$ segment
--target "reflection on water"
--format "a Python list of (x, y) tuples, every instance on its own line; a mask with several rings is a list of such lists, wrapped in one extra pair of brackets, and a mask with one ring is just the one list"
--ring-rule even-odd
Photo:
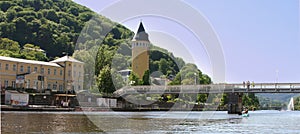
[(30, 132), (47, 133), (68, 132), (102, 132), (84, 115), (76, 114), (56, 113), (34, 112), (3, 112), (2, 110), (1, 115), (1, 132), (4, 133), (19, 133)]
[(5, 112), (1, 111), (1, 129), (2, 133), (22, 133), (27, 132), (47, 133), (70, 132), (91, 132), (124, 133), (300, 133), (299, 122), (300, 124), (300, 112), (295, 111), (291, 112), (269, 111), (260, 111), (250, 112), (250, 117), (244, 118), (237, 115), (229, 115), (225, 112), (89, 112), (85, 113), (79, 112), (65, 112), (61, 113), (53, 112)]

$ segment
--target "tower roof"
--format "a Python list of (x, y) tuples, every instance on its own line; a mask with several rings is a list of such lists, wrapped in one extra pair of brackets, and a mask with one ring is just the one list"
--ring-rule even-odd
[(137, 33), (144, 32), (145, 32), (144, 26), (143, 25), (141, 21), (137, 32)]
[(138, 30), (133, 39), (133, 41), (149, 41), (148, 36), (148, 35), (145, 30), (142, 22), (141, 21), (138, 29)]

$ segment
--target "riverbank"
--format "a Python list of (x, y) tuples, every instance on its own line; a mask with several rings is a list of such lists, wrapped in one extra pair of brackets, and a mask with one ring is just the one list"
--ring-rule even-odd
[(20, 106), (2, 105), (1, 106), (1, 111), (44, 111), (61, 112), (65, 111), (69, 112), (76, 111), (97, 112), (106, 111), (110, 111), (129, 112), (135, 112), (154, 111), (227, 111), (223, 109), (203, 108), (158, 108), (160, 107), (152, 108), (146, 108), (142, 107), (132, 108), (119, 108), (101, 107), (73, 107), (75, 108), (61, 107), (52, 106), (42, 105), (38, 105)]
[(55, 111), (59, 112), (66, 111), (75, 111), (76, 108), (62, 108), (54, 106), (50, 106), (38, 105), (20, 106), (16, 106), (6, 105), (1, 105), (1, 111)]

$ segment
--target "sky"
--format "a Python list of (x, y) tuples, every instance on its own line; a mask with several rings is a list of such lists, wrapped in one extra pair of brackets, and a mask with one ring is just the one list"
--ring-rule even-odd
[[(168, 50), (176, 56), (181, 57), (188, 62), (195, 63), (201, 71), (213, 77), (216, 73), (213, 67), (219, 66), (214, 59), (214, 55), (219, 55), (210, 50), (209, 45), (220, 45), (216, 49), (216, 52), (220, 53), (217, 49), (221, 47), (223, 59), (225, 64), (224, 70), (225, 72), (225, 82), (230, 83), (240, 83), (244, 81), (253, 81), (257, 83), (264, 82), (286, 82), (284, 83), (296, 82), (300, 83), (300, 19), (299, 10), (300, 4), (299, 0), (187, 0), (181, 1), (184, 6), (176, 5), (175, 2), (169, 4), (165, 1), (158, 5), (148, 3), (143, 5), (141, 1), (134, 3), (122, 0), (73, 0), (77, 3), (83, 5), (104, 16), (122, 24), (131, 30), (136, 32), (140, 21), (142, 21), (146, 30), (149, 34), (149, 39), (153, 44)], [(208, 38), (218, 39), (219, 44), (213, 43), (207, 45), (205, 42)], [(197, 28), (204, 29), (207, 27), (213, 28), (214, 34), (209, 31), (204, 30), (197, 34)], [(129, 11), (135, 11), (144, 15), (134, 16), (128, 16)], [(112, 6), (118, 3), (122, 3), (123, 8), (113, 10)], [(203, 17), (208, 24), (199, 22), (199, 15)], [(187, 27), (193, 23), (198, 24), (196, 28)], [(119, 19), (113, 15), (125, 17), (127, 14), (127, 19)], [(148, 11), (148, 14), (143, 14), (143, 11)], [(166, 7), (161, 9), (158, 7)], [(197, 11), (198, 13), (192, 12)]]

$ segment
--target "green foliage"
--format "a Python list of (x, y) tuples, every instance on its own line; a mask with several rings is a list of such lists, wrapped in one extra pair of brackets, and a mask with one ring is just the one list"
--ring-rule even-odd
[(207, 101), (208, 95), (206, 94), (198, 94), (197, 97), (197, 101), (201, 103), (205, 103)]
[(180, 64), (184, 64), (184, 62), (181, 58), (177, 58), (172, 55), (172, 53), (170, 53), (166, 50), (152, 45), (152, 47), (150, 51), (150, 63), (149, 67), (150, 69), (150, 73), (157, 72), (155, 71), (160, 71), (162, 74), (167, 76), (174, 75), (174, 76), (178, 73), (180, 68), (182, 66), (177, 64), (177, 60), (178, 60)]
[(97, 82), (96, 81), (97, 89), (98, 87), (100, 93), (103, 93), (107, 95), (112, 93), (117, 89), (121, 88), (124, 84), (124, 83), (120, 75), (116, 71), (109, 69), (111, 68), (107, 65), (102, 68), (96, 80)]
[(32, 45), (34, 44), (26, 44), (24, 45), (24, 49), (21, 49), (18, 43), (19, 42), (16, 42), (6, 38), (0, 38), (0, 55), (2, 56), (11, 57), (27, 59), (32, 60), (47, 61), (48, 59), (45, 55), (43, 51), (37, 46)]
[[(53, 1), (37, 0), (11, 0), (9, 1), (0, 1), (0, 37), (5, 37), (18, 42), (21, 48), (28, 43), (35, 45), (46, 51), (49, 57), (61, 57), (65, 51), (70, 54), (73, 54), (77, 42), (83, 46), (88, 46), (88, 49), (96, 45), (100, 45), (101, 40), (110, 32), (112, 36), (105, 39), (104, 43), (112, 46), (124, 41), (118, 41), (121, 39), (127, 39), (132, 37), (133, 33), (123, 26), (117, 24), (104, 17), (93, 12), (89, 9), (76, 3), (71, 0), (57, 0)], [(80, 33), (85, 30), (84, 35), (79, 38)]]
[(148, 70), (147, 69), (144, 73), (142, 81), (143, 85), (150, 85), (150, 71)]
[(225, 106), (228, 102), (227, 94), (225, 92), (222, 96), (220, 104), (221, 106)]
[(203, 84), (211, 84), (212, 82), (209, 76), (205, 74), (202, 74), (202, 73), (197, 67), (195, 64), (188, 63), (182, 68), (181, 69), (179, 73), (178, 72), (174, 79), (170, 84), (171, 85), (186, 85)]
[(298, 97), (294, 99), (294, 106), (295, 110), (300, 110), (300, 97)]
[(20, 47), (18, 43), (19, 42), (16, 42), (7, 38), (0, 38), (0, 49), (2, 50), (6, 50), (18, 53), (20, 51)]
[(129, 75), (130, 85), (134, 86), (138, 85), (142, 85), (143, 83), (139, 78), (134, 72), (131, 72), (130, 77)]
[(251, 109), (256, 108), (254, 109), (258, 109), (260, 106), (259, 102), (258, 97), (255, 96), (254, 93), (248, 93), (248, 95), (244, 94), (242, 98), (242, 102), (243, 106), (247, 107)]

